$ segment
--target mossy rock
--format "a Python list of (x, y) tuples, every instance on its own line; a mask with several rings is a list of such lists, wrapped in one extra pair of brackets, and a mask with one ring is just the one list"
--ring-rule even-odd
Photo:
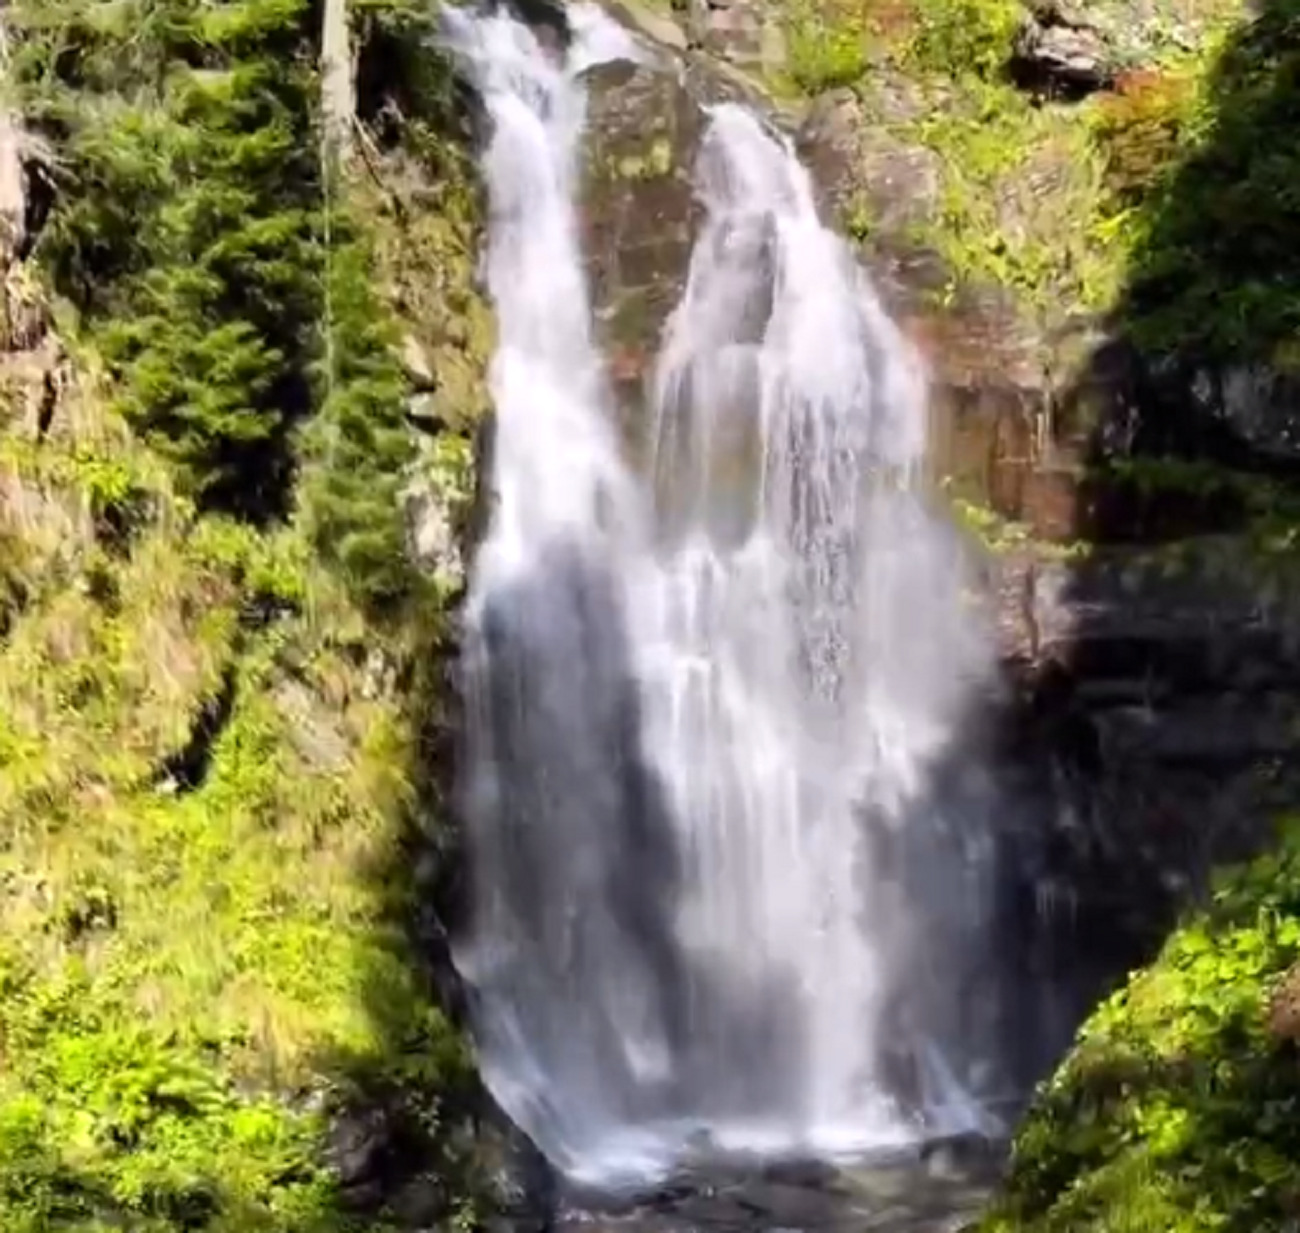
[(1282, 1230), (1290, 1227), (1300, 1192), (1296, 1108), (1300, 1107), (1300, 1078), (1291, 1037), (1276, 1030), (1279, 997), (1300, 951), (1300, 912), (1297, 835), (1291, 827), (1277, 852), (1223, 878), (1210, 906), (1194, 914), (1173, 934), (1157, 959), (1093, 1014), (1063, 1066), (1043, 1088), (1017, 1137), (1005, 1192), (979, 1227), (982, 1233), (1052, 1233), (1059, 1230)]

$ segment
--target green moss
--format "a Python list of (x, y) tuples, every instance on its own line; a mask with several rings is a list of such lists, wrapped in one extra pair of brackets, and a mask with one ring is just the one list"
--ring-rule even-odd
[(1278, 851), (1222, 879), (1210, 906), (1186, 920), (1155, 960), (1093, 1014), (1066, 1063), (1044, 1087), (1017, 1138), (1006, 1193), (980, 1227), (986, 1233), (1080, 1230), (1281, 1230), (1290, 1227), (1300, 1187), (1295, 1161), (1300, 1158), (1300, 1077), (1293, 1043), (1269, 1030), (1268, 1000), (1300, 954), (1300, 833), (1289, 827)]
[(787, 71), (796, 88), (806, 94), (815, 95), (827, 90), (855, 84), (866, 72), (868, 31), (860, 10), (802, 4), (793, 6), (786, 19)]
[[(377, 205), (351, 179), (334, 202), (327, 246), (310, 108), (315, 10), (294, 0), (247, 0), (223, 6), (24, 0), (16, 24), (23, 101), (66, 160), (51, 228), (41, 242), (77, 371), (39, 442), (12, 416), (0, 420), (0, 1175), (0, 1227), (22, 1233), (130, 1229), (146, 1233), (376, 1233), (402, 1224), (390, 1210), (353, 1211), (325, 1152), (330, 1124), (341, 1111), (378, 1105), (438, 1195), (439, 1221), (471, 1221), (480, 1178), (454, 1125), (475, 1089), (465, 1044), (438, 1008), (413, 937), (412, 855), (439, 820), (422, 742), (443, 705), (433, 669), (449, 591), (418, 578), (404, 556), (399, 489), (419, 473), (460, 517), (469, 507), (487, 317), (470, 287), (476, 203), (443, 111), (437, 60), (412, 54), (401, 84), (411, 120), (377, 155), (390, 190)], [(438, 413), (451, 426), (418, 449), (404, 420), (407, 381), (396, 351), (405, 330), (416, 330), (439, 373)], [(375, 39), (428, 28), (426, 5), (357, 5), (363, 63)], [(239, 72), (271, 54), (281, 80)], [(250, 498), (216, 501), (209, 480)], [(386, 96), (370, 95), (362, 119), (374, 120)], [(401, 1173), (384, 1199), (401, 1202)]]
[(611, 170), (615, 178), (631, 181), (656, 179), (670, 174), (673, 168), (673, 152), (671, 143), (666, 137), (656, 136), (649, 143), (643, 153), (623, 155), (612, 160)]
[[(411, 718), (398, 696), (365, 680), (373, 635), (296, 531), (267, 536), (238, 522), (185, 514), (162, 489), (149, 522), (119, 559), (85, 546), (67, 579), (21, 611), (0, 652), (0, 867), (0, 1032), (6, 1055), (0, 1078), (0, 1225), (7, 1229), (328, 1230), (351, 1228), (320, 1150), (328, 1112), (355, 1093), (391, 1087), (429, 1119), (472, 1078), (459, 1038), (437, 1011), (411, 959), (383, 872), (413, 810)], [(88, 474), (70, 445), (66, 468), (48, 464), (77, 492)], [(111, 606), (89, 586), (96, 571), (111, 581)]]
[(1037, 559), (1072, 560), (1088, 555), (1092, 546), (1082, 541), (1063, 543), (1037, 539), (1029, 525), (1005, 517), (986, 505), (953, 495), (949, 502), (949, 507), (958, 526), (986, 551), (996, 555), (1028, 551)]
[[(1205, 297), (1189, 309), (1168, 301), (1155, 282), (1180, 266), (1193, 270), (1196, 237), (1154, 235), (1152, 228), (1176, 201), (1164, 187), (1205, 140), (1221, 96), (1220, 41), (1242, 14), (1240, 0), (1188, 0), (1141, 24), (1123, 4), (1097, 5), (1089, 14), (1103, 32), (1119, 75), (1118, 89), (1077, 103), (1036, 98), (1010, 84), (1007, 73), (1024, 8), (1015, 0), (920, 0), (904, 5), (846, 6), (828, 1), (782, 5), (789, 45), (791, 85), (806, 96), (848, 84), (861, 91), (871, 124), (891, 129), (905, 144), (934, 150), (941, 187), (931, 218), (891, 240), (930, 248), (943, 257), (953, 276), (947, 303), (963, 291), (996, 291), (1040, 328), (1081, 310), (1104, 311), (1123, 301), (1127, 285), (1151, 288), (1140, 316), (1168, 320), (1167, 336), (1193, 315), (1221, 321), (1228, 313), (1210, 310), (1209, 297), (1216, 285), (1232, 298), (1238, 320), (1257, 317), (1266, 298), (1283, 314), (1282, 294), (1227, 287), (1228, 262), (1216, 284), (1205, 279)], [(1257, 215), (1285, 212), (1292, 195), (1281, 184), (1283, 151), (1292, 145), (1286, 113), (1264, 125), (1278, 136), (1268, 156), (1242, 132), (1232, 147), (1270, 178), (1260, 181), (1250, 209)], [(1177, 206), (1188, 227), (1209, 217), (1201, 204), (1208, 185), (1228, 180), (1227, 166), (1202, 185), (1179, 183)], [(875, 104), (877, 85), (889, 96), (891, 82), (905, 81), (918, 100), (901, 115), (895, 104)], [(1247, 235), (1234, 218), (1227, 234)], [(1265, 38), (1256, 24), (1253, 41)]]
[(1100, 169), (1075, 114), (1059, 104), (1036, 107), (1012, 86), (968, 76), (960, 81), (929, 87), (933, 103), (916, 119), (896, 126), (903, 140), (934, 150), (941, 184), (934, 216), (911, 238), (937, 250), (961, 285), (998, 287), (1027, 311), (1039, 316), (1068, 307), (1100, 307), (1117, 291), (1119, 274), (1110, 239), (1101, 231), (1080, 225), (1099, 195)]

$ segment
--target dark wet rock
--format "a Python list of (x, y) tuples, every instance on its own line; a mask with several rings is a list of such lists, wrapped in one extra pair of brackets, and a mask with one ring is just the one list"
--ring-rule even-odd
[(1031, 88), (1069, 96), (1079, 96), (1107, 88), (1113, 81), (1118, 68), (1115, 52), (1104, 33), (1083, 14), (1053, 0), (1047, 0), (1032, 7), (1016, 39), (1011, 69), (1021, 83)]
[[(510, 1125), (485, 1092), (459, 1095), (455, 1102), (440, 1109), (440, 1123), (432, 1139), (429, 1132), (430, 1109), (421, 1103), (429, 1097), (387, 1085), (353, 1091), (345, 1105), (332, 1111), (326, 1160), (336, 1176), (343, 1204), (356, 1213), (390, 1212), (401, 1228), (428, 1228), (445, 1223), (467, 1198), (473, 1198), (504, 1233), (539, 1233), (551, 1225), (554, 1208), (554, 1180), (549, 1167), (529, 1141)], [(458, 1106), (468, 1094), (477, 1106), (471, 1116)]]
[(747, 1185), (735, 1196), (740, 1205), (759, 1218), (775, 1218), (780, 1225), (790, 1227), (825, 1226), (834, 1224), (842, 1209), (836, 1195), (816, 1186), (803, 1186), (756, 1179)]
[(560, 1201), (558, 1179), (548, 1162), (527, 1138), (497, 1113), (480, 1134), (482, 1140), (474, 1145), (477, 1157), (490, 1159), (491, 1192), (488, 1197), (499, 1228), (515, 1233), (540, 1233), (554, 1226)]
[(571, 35), (568, 17), (564, 0), (505, 0), (506, 6), (537, 33), (545, 43), (558, 50), (569, 42)]
[(1268, 459), (1291, 465), (1300, 463), (1300, 374), (1262, 365), (1235, 365), (1216, 370), (1197, 370), (1189, 383), (1190, 392), (1206, 413), (1222, 421), (1247, 447)]
[(1122, 338), (1101, 339), (1088, 359), (1089, 384), (1073, 396), (1092, 423), (1108, 455), (1123, 456), (1132, 453), (1163, 453), (1204, 458), (1257, 471), (1300, 475), (1300, 373), (1269, 364), (1208, 363), (1203, 357), (1146, 354)]
[(1101, 550), (1080, 560), (1045, 559), (1031, 548), (999, 558), (994, 572), (1005, 660), (1019, 687), (999, 756), (1008, 789), (1025, 806), (1019, 875), (1031, 895), (1030, 920), (1056, 919), (1038, 961), (1095, 980), (1094, 995), (1149, 953), (1188, 897), (1204, 889), (1214, 866), (1246, 858), (1269, 840), (1273, 820), (1300, 791), (1300, 754), (1293, 739), (1300, 717), (1300, 584), (1294, 570), (1261, 556), (1247, 540), (1231, 536), (1162, 546)]
[(613, 381), (630, 416), (641, 407), (644, 382), (665, 321), (683, 287), (696, 220), (691, 171), (706, 119), (703, 106), (727, 93), (725, 84), (702, 79), (669, 49), (660, 47), (646, 63), (636, 66), (603, 66), (589, 75), (589, 111), (582, 217), (598, 331)]
[[(556, 1225), (564, 1230), (625, 1230), (629, 1233), (678, 1233), (685, 1229), (738, 1233), (824, 1230), (835, 1233), (943, 1233), (961, 1228), (974, 1217), (990, 1192), (1002, 1160), (1003, 1146), (986, 1143), (983, 1155), (953, 1139), (941, 1145), (916, 1146), (851, 1166), (838, 1167), (826, 1163), (789, 1161), (779, 1165), (718, 1161), (706, 1164), (653, 1192), (631, 1200), (588, 1194), (579, 1202), (566, 1204)], [(943, 1152), (950, 1152), (949, 1167), (942, 1178), (927, 1163)]]
[(762, 1170), (762, 1176), (766, 1180), (783, 1184), (811, 1188), (827, 1188), (833, 1186), (839, 1178), (840, 1172), (827, 1161), (777, 1161), (769, 1164)]
[(392, 1103), (376, 1099), (338, 1111), (332, 1120), (326, 1159), (334, 1172), (346, 1202), (357, 1210), (378, 1210), (385, 1198), (408, 1173), (407, 1139), (402, 1110)]

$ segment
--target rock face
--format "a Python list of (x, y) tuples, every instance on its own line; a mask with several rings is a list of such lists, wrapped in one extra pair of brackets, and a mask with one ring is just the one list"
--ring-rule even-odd
[(718, 63), (687, 55), (665, 31), (665, 18), (615, 3), (607, 6), (641, 36), (647, 62), (601, 66), (589, 74), (588, 134), (584, 162), (586, 180), (582, 213), (598, 332), (634, 439), (645, 383), (664, 323), (684, 284), (697, 217), (691, 180), (693, 160), (706, 123), (706, 107), (722, 101), (764, 102), (759, 90)]
[(686, 0), (687, 30), (692, 45), (721, 56), (741, 67), (769, 71), (781, 66), (785, 58), (784, 36), (771, 7), (758, 0)]
[(1294, 799), (1300, 783), (1295, 737), (1300, 716), (1300, 671), (1295, 653), (1300, 632), (1300, 579), (1257, 560), (1240, 539), (1226, 537), (1161, 548), (1101, 551), (1085, 560), (1062, 563), (1015, 554), (998, 562), (999, 579), (1008, 594), (1002, 606), (1007, 664), (1022, 684), (1021, 737), (1057, 778), (1061, 871), (1115, 913), (1136, 913), (1135, 928), (1161, 915), (1206, 878), (1213, 864), (1246, 856), (1260, 843), (1262, 821)]
[(1076, 98), (1111, 87), (1122, 74), (1141, 70), (1159, 61), (1169, 48), (1191, 49), (1207, 32), (1217, 15), (1211, 7), (1193, 0), (1089, 0), (1087, 4), (1072, 0), (1026, 0), (1026, 14), (1014, 44), (1010, 67), (1020, 84), (1041, 93)]
[[(1075, 337), (1054, 343), (1026, 332), (995, 294), (942, 311), (933, 307), (949, 276), (936, 255), (906, 238), (938, 209), (939, 171), (934, 151), (908, 144), (866, 120), (862, 101), (851, 91), (832, 91), (802, 112), (779, 111), (759, 90), (712, 57), (684, 53), (662, 39), (662, 19), (615, 7), (645, 35), (652, 60), (636, 68), (614, 65), (591, 74), (584, 223), (599, 333), (634, 439), (646, 376), (666, 319), (682, 290), (697, 218), (689, 176), (709, 103), (729, 98), (754, 102), (788, 130), (833, 214), (860, 207), (871, 219), (874, 242), (865, 258), (890, 309), (931, 362), (933, 381), (932, 468), (964, 496), (994, 505), (1003, 515), (1030, 523), (1050, 537), (1069, 538), (1075, 523), (1075, 486), (1083, 466), (1086, 439), (1053, 431), (1049, 370), (1066, 362), (1056, 354), (1080, 345)], [(891, 116), (908, 117), (923, 111), (925, 103), (898, 78), (880, 78), (875, 105)]]
[[(633, 440), (637, 435), (644, 384), (666, 318), (681, 293), (697, 218), (689, 177), (708, 104), (728, 98), (755, 103), (787, 130), (821, 190), (828, 211), (840, 215), (856, 207), (870, 217), (873, 242), (864, 256), (893, 315), (928, 357), (933, 371), (933, 469), (961, 495), (993, 506), (1006, 517), (1026, 521), (1048, 537), (1069, 538), (1075, 526), (1076, 489), (1086, 450), (1086, 437), (1054, 431), (1050, 371), (1066, 362), (1057, 355), (1080, 345), (1077, 338), (1053, 341), (1028, 333), (995, 294), (939, 311), (934, 307), (949, 277), (937, 255), (908, 239), (938, 209), (938, 155), (926, 148), (907, 144), (867, 119), (862, 101), (851, 91), (830, 92), (801, 112), (782, 110), (716, 58), (684, 52), (662, 39), (662, 19), (615, 6), (645, 37), (652, 58), (639, 67), (611, 66), (592, 73), (583, 216), (598, 327)], [(895, 77), (874, 84), (874, 107), (900, 119), (922, 112), (926, 103)]]
[(621, 65), (601, 67), (592, 74), (586, 159), (587, 188), (583, 211), (585, 251), (590, 254), (590, 274), (598, 328), (614, 382), (632, 423), (661, 329), (678, 296), (689, 257), (694, 215), (689, 165), (703, 128), (702, 100), (688, 89), (682, 67), (667, 59), (631, 70)]
[[(831, 92), (803, 112), (783, 110), (719, 59), (685, 52), (663, 39), (662, 20), (622, 6), (609, 6), (642, 34), (650, 54), (647, 64), (606, 66), (591, 73), (583, 217), (598, 329), (634, 437), (647, 371), (666, 319), (683, 288), (697, 217), (691, 186), (691, 169), (709, 105), (727, 99), (755, 104), (789, 132), (833, 213), (860, 202), (879, 241), (865, 257), (892, 312), (929, 358), (934, 370), (935, 469), (981, 496), (990, 488), (1004, 495), (1010, 517), (1021, 517), (1037, 504), (1034, 479), (1047, 459), (1028, 452), (1045, 434), (1040, 411), (1047, 401), (1042, 339), (1026, 336), (1003, 305), (991, 298), (940, 314), (932, 306), (948, 275), (936, 256), (906, 240), (912, 229), (938, 207), (937, 155), (924, 147), (909, 146), (865, 120), (863, 106), (850, 91)], [(925, 105), (897, 79), (879, 83), (880, 104), (899, 116), (914, 114)]]
[(1119, 67), (1113, 50), (1102, 31), (1084, 16), (1050, 0), (1030, 10), (1016, 41), (1013, 68), (1025, 84), (1051, 92), (1080, 95), (1100, 90), (1111, 84)]

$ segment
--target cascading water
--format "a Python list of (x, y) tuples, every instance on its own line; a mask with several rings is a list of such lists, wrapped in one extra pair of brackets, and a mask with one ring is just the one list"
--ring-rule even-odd
[(699, 155), (696, 184), (706, 213), (683, 299), (668, 325), (654, 391), (653, 449), (644, 475), (627, 463), (590, 327), (574, 205), (584, 66), (636, 54), (630, 40), (595, 9), (571, 8), (576, 39), (563, 61), (507, 16), (449, 16), (449, 38), (471, 68), (493, 126), (484, 161), (490, 201), (488, 280), (501, 331), (490, 378), (497, 411), (490, 528), (477, 557), (466, 615), (467, 744), (464, 787), (473, 863), (473, 925), (456, 958), (470, 986), (483, 1074), (504, 1107), (566, 1173), (610, 1183), (661, 1172), (697, 1148), (833, 1153), (971, 1125), (980, 1113), (969, 1092), (982, 1029), (970, 1018), (989, 909), (987, 826), (951, 800), (968, 799), (954, 738), (988, 657), (975, 620), (963, 610), (960, 553), (921, 495), (926, 398), (922, 371), (841, 242), (819, 223), (808, 177), (788, 149), (742, 108), (717, 107)]
[[(922, 499), (926, 388), (921, 367), (840, 240), (819, 222), (810, 179), (789, 150), (741, 108), (717, 108), (698, 159), (697, 184), (707, 214), (682, 302), (670, 321), (658, 373), (655, 469), (657, 549), (639, 619), (652, 761), (666, 785), (692, 875), (678, 924), (681, 943), (730, 977), (756, 983), (782, 972), (779, 999), (795, 1039), (784, 1057), (762, 1048), (747, 1060), (730, 1044), (744, 1029), (696, 1020), (718, 1050), (738, 1061), (737, 1086), (769, 1073), (792, 1085), (776, 1108), (811, 1145), (897, 1130), (899, 1094), (884, 1072), (906, 1034), (916, 1103), (949, 1130), (977, 1119), (959, 1084), (921, 1034), (945, 1030), (933, 998), (921, 1024), (919, 963), (940, 961), (943, 985), (959, 976), (955, 941), (980, 931), (988, 910), (986, 831), (968, 812), (954, 830), (933, 790), (973, 687), (990, 662), (977, 624), (961, 605), (963, 566), (956, 541)], [(934, 905), (946, 905), (953, 927), (939, 931)], [(927, 956), (942, 934), (945, 954)]]

